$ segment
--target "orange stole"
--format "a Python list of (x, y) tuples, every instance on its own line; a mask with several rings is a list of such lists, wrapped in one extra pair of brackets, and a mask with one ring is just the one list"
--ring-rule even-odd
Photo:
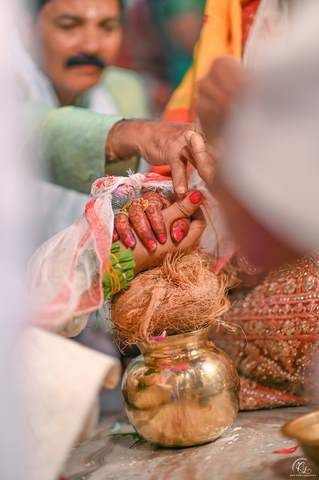
[[(185, 75), (183, 80), (172, 96), (163, 115), (164, 119), (169, 121), (192, 122), (194, 119), (194, 112), (193, 107), (196, 94), (196, 85), (199, 79), (205, 75), (213, 61), (217, 58), (224, 55), (230, 55), (239, 59), (242, 57), (243, 42), (247, 39), (248, 33), (261, 0), (208, 0), (206, 4), (202, 31), (198, 42), (194, 50), (194, 58), (192, 66)], [(152, 167), (152, 171), (165, 175), (170, 175), (170, 168), (167, 166)]]

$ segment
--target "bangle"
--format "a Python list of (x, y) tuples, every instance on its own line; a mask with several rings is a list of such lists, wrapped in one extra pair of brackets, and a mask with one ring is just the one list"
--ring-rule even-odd
[(107, 300), (120, 291), (127, 288), (133, 279), (134, 278), (135, 262), (132, 250), (128, 249), (122, 249), (119, 243), (115, 241), (112, 245), (109, 261), (109, 268), (104, 275), (103, 282), (104, 298)]

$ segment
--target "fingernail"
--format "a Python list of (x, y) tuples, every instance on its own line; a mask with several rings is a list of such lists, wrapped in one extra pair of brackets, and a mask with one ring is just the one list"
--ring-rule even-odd
[(134, 247), (136, 243), (134, 238), (130, 236), (126, 237), (125, 241), (125, 245), (130, 248), (133, 248)]
[(183, 187), (177, 187), (176, 190), (175, 189), (177, 195), (184, 196), (187, 192), (187, 190)]
[(172, 234), (173, 238), (176, 242), (180, 242), (184, 237), (184, 231), (179, 227), (173, 227)]
[(203, 199), (203, 195), (199, 191), (195, 191), (189, 195), (189, 199), (191, 202), (191, 203), (195, 205), (201, 203)]
[(166, 234), (162, 233), (161, 232), (158, 236), (158, 239), (161, 244), (162, 244), (166, 243), (167, 239), (167, 238)]
[(148, 240), (146, 243), (147, 249), (150, 251), (154, 251), (156, 249), (157, 245), (155, 241), (153, 240)]

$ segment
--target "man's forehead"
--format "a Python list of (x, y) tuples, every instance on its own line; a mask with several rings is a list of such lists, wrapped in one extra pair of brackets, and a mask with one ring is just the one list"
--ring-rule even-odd
[(118, 15), (120, 7), (120, 3), (119, 0), (44, 0), (43, 6), (47, 14), (59, 15), (70, 14), (87, 18), (94, 18), (102, 16), (110, 17)]

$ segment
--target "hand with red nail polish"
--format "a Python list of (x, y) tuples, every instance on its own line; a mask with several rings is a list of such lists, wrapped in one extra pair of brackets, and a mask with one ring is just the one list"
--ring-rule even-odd
[(187, 178), (188, 164), (191, 163), (198, 169), (199, 173), (205, 181), (211, 180), (211, 168), (210, 166), (213, 162), (210, 151), (201, 133), (196, 132), (192, 124), (184, 122), (172, 122), (157, 120), (137, 120), (124, 120), (116, 123), (109, 132), (106, 147), (106, 160), (111, 161), (129, 158), (134, 155), (138, 155), (142, 157), (152, 165), (169, 165), (171, 168), (171, 173), (175, 191), (178, 198), (183, 198), (187, 192), (187, 187), (188, 183)]
[(136, 263), (136, 273), (145, 270), (161, 263), (162, 259), (167, 253), (175, 251), (179, 249), (189, 249), (197, 244), (206, 226), (205, 220), (200, 214), (199, 208), (203, 200), (203, 198), (200, 192), (191, 192), (182, 200), (174, 203), (170, 206), (162, 211), (163, 220), (165, 224), (166, 231), (170, 231), (165, 244), (157, 244), (156, 250), (150, 251), (145, 248), (142, 242), (138, 238), (134, 251), (134, 255)]
[(115, 227), (113, 237), (121, 240), (124, 245), (129, 248), (134, 248), (136, 241), (136, 236), (140, 239), (145, 247), (151, 252), (155, 251), (157, 247), (157, 243), (164, 244), (167, 240), (167, 230), (162, 213), (162, 209), (168, 207), (172, 202), (159, 193), (151, 191), (147, 191), (142, 195), (143, 203), (137, 199), (132, 201), (127, 214), (120, 213), (115, 216)]

